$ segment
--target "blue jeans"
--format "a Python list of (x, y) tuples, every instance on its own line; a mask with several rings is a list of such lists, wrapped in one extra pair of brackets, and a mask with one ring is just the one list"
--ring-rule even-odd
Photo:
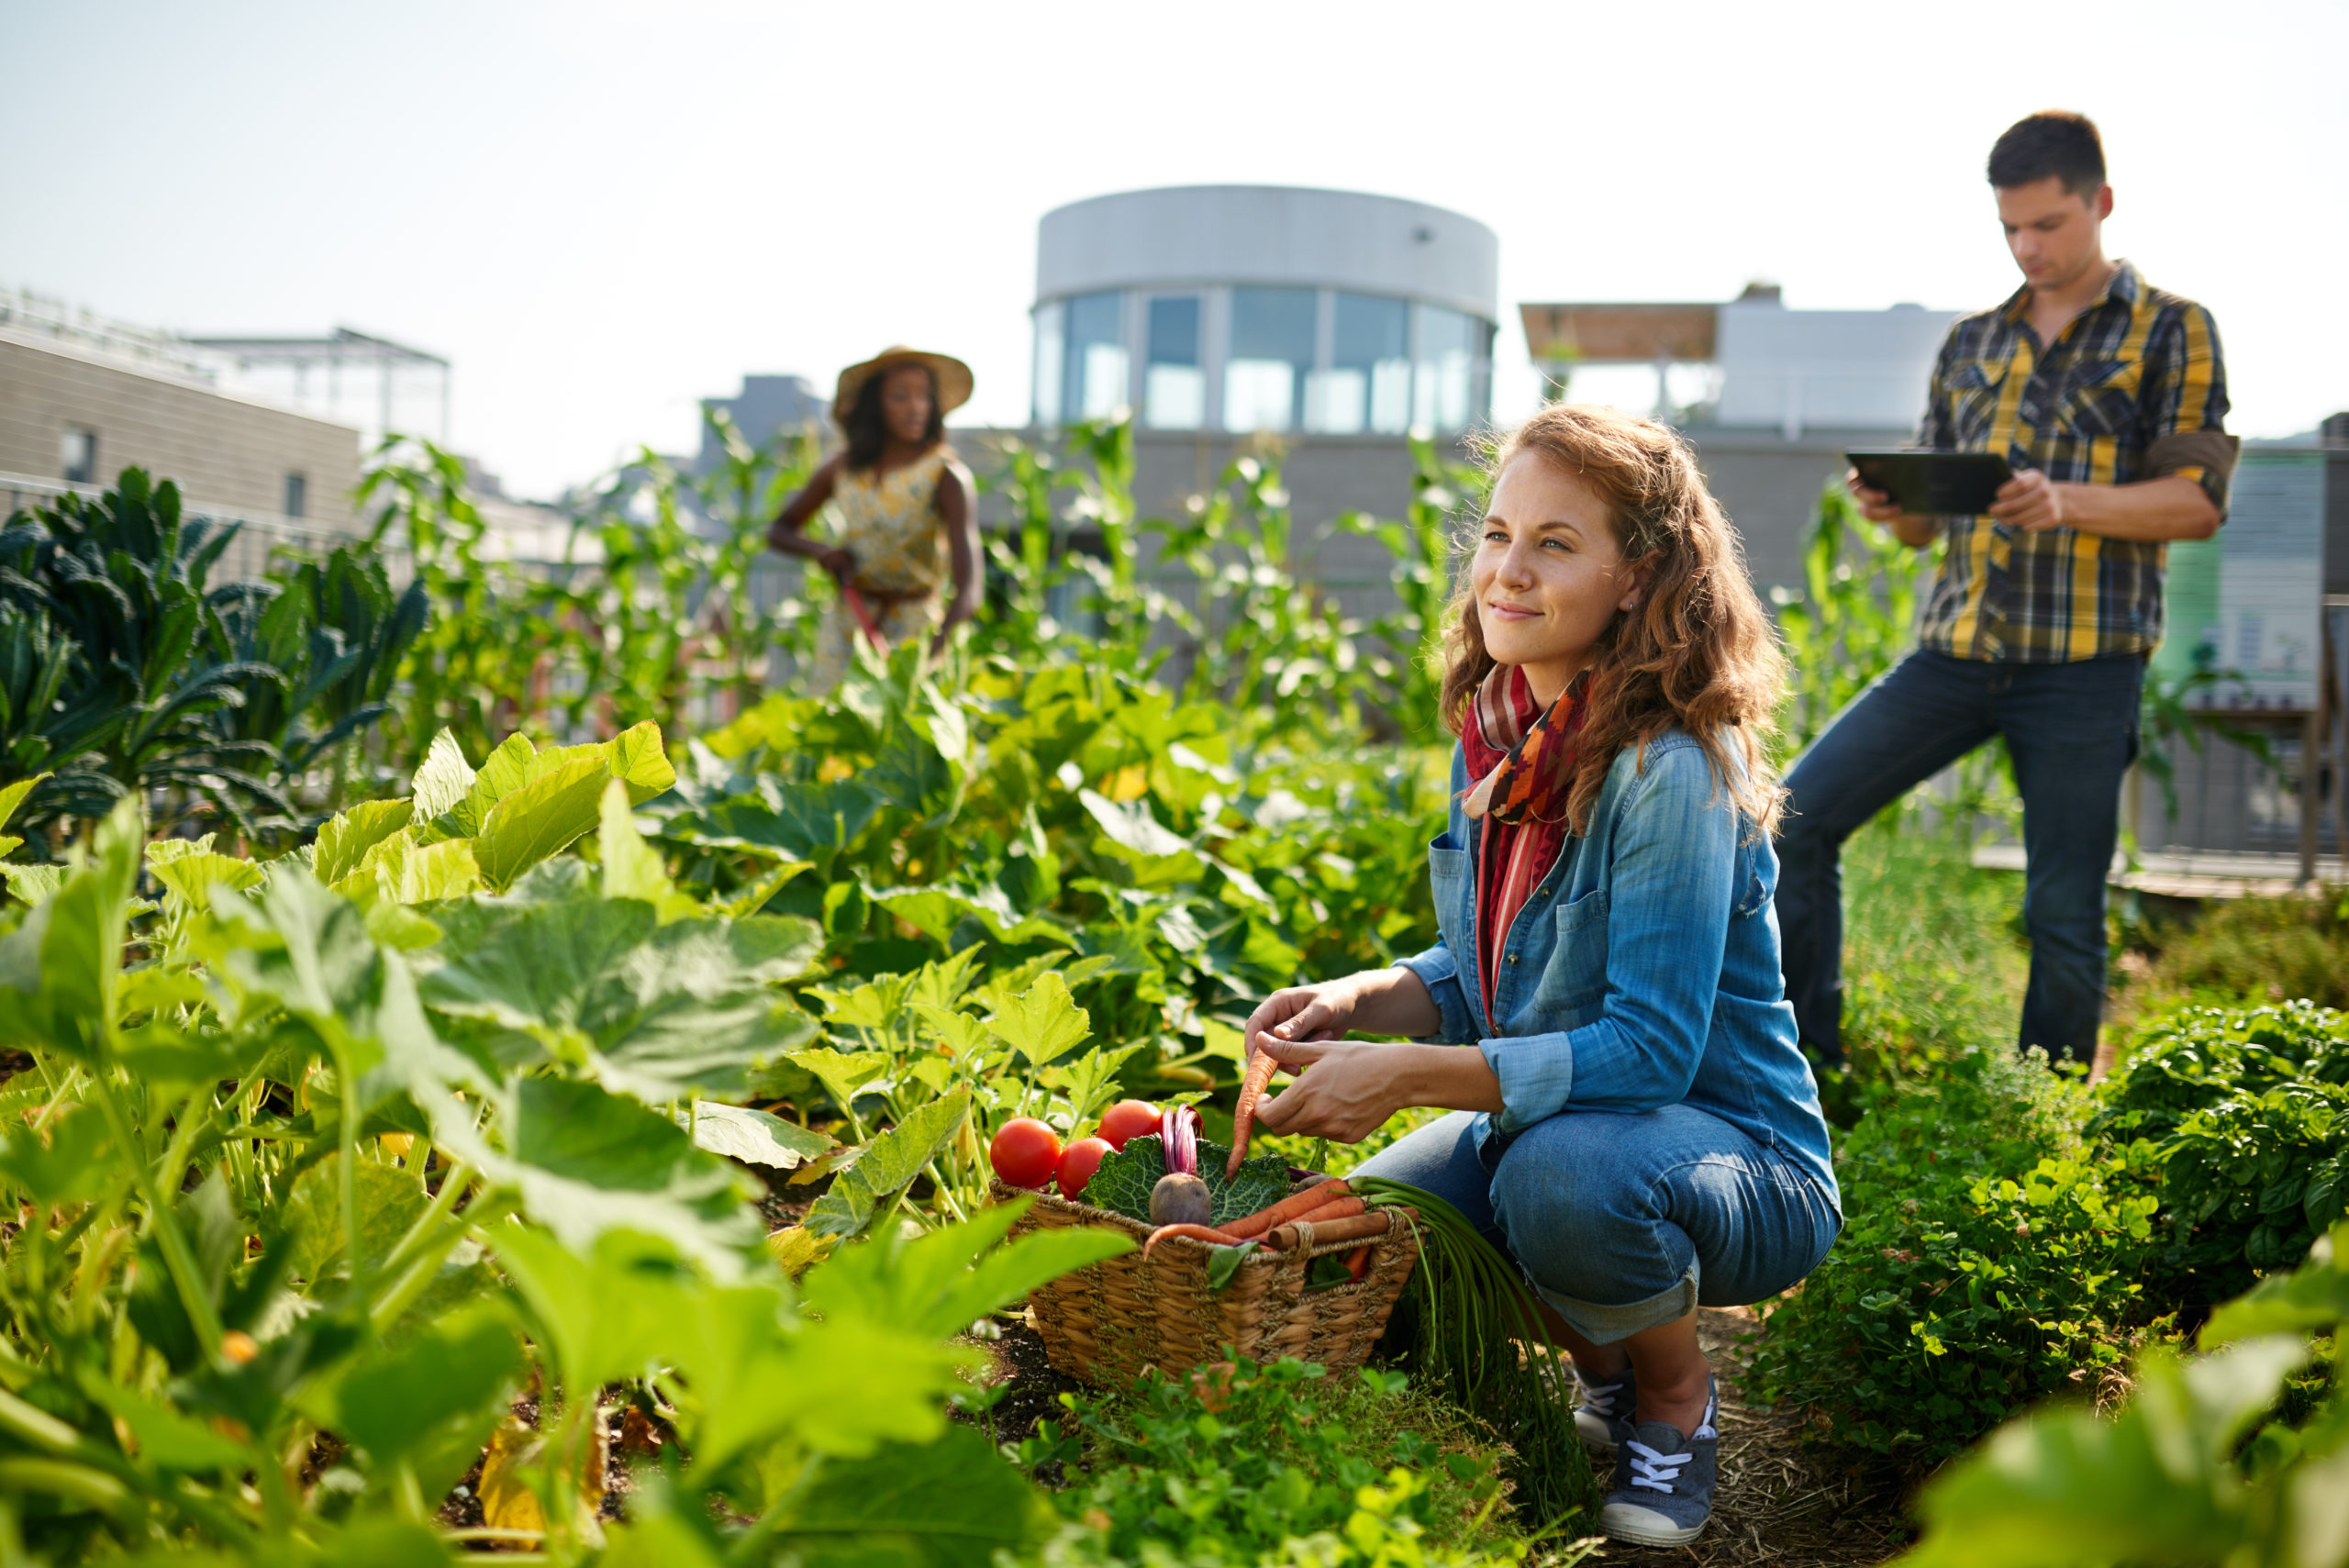
[(1745, 1305), (1770, 1297), (1798, 1283), (1825, 1256), (1842, 1226), (1839, 1212), (1812, 1179), (1720, 1118), (1677, 1103), (1643, 1114), (1570, 1110), (1548, 1118), (1513, 1137), (1494, 1133), (1479, 1150), (1470, 1113), (1455, 1112), (1409, 1134), (1366, 1162), (1356, 1173), (1408, 1183), (1447, 1200), (1522, 1269), (1538, 1294), (1587, 1340), (1603, 1345), (1685, 1316), (1698, 1306)]
[(2018, 1041), (2082, 1063), (2093, 1058), (2106, 991), (2106, 883), (2117, 840), (2120, 785), (2136, 754), (2143, 658), (2133, 653), (2051, 665), (1970, 661), (1920, 649), (1871, 686), (1807, 751), (1786, 780), (1790, 797), (1779, 830), (1780, 879), (1776, 895), (1787, 990), (1801, 1040), (1830, 1065), (1842, 1062), (1842, 933), (1840, 850), (1847, 837), (1920, 783), (1996, 736), (2005, 736), (2023, 807), (2027, 875), (2024, 913), (2033, 951)]

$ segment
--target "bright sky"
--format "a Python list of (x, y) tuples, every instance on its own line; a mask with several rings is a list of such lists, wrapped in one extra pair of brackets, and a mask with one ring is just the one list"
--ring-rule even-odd
[(2347, 5), (2324, 3), (1999, 5), (1302, 3), (847, 5), (403, 0), (397, 5), (0, 0), (0, 278), (130, 320), (198, 333), (317, 333), (340, 324), (428, 348), (455, 361), (454, 441), (529, 495), (589, 478), (639, 444), (689, 449), (700, 396), (732, 394), (744, 372), (801, 372), (818, 381), (896, 340), (960, 353), (977, 372), (976, 421), (1025, 421), (1036, 220), (1060, 203), (1119, 189), (1208, 182), (1323, 185), (1410, 196), (1472, 214), (1500, 234), (1504, 308), (1497, 415), (1523, 413), (1534, 388), (1513, 306), (1523, 299), (1721, 299), (1768, 277), (1796, 307), (1987, 306), (2016, 285), (1980, 170), (1990, 141), (2015, 117), (2053, 105), (2084, 109), (2103, 126), (2118, 204), (2107, 246), (2218, 315), (2240, 432), (2288, 435), (2349, 404), (2349, 316), (2334, 280), (2349, 252)]

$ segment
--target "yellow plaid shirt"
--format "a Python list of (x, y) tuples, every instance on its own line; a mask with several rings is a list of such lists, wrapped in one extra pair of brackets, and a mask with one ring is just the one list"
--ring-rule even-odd
[[(2054, 481), (2116, 484), (2181, 473), (2202, 484), (2224, 515), (2229, 469), (2205, 461), (2209, 446), (2173, 439), (2190, 432), (2221, 432), (2227, 406), (2219, 336), (2210, 311), (2193, 301), (2150, 287), (2125, 261), (2098, 300), (2045, 346), (2029, 323), (2027, 288), (1998, 307), (1954, 322), (1936, 362), (1919, 444), (1934, 450), (2000, 452), (2014, 469), (2041, 469)], [(1945, 555), (1920, 617), (1920, 646), (1970, 660), (2058, 662), (2154, 650), (2164, 633), (2164, 543), (2107, 539), (2062, 528), (2030, 534), (1982, 516), (1945, 518)]]

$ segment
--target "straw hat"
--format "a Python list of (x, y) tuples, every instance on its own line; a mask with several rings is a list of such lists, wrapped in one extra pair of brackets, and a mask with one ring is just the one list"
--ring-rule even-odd
[(947, 355), (895, 345), (870, 360), (851, 366), (840, 373), (832, 413), (836, 423), (843, 424), (865, 382), (898, 365), (919, 364), (930, 368), (936, 385), (941, 417), (967, 402), (974, 389), (974, 374), (963, 361)]

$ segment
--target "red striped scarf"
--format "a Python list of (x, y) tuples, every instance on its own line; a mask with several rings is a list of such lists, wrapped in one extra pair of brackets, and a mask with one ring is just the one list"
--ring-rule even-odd
[(1502, 959), (1515, 918), (1560, 857), (1566, 837), (1565, 781), (1573, 764), (1575, 742), (1585, 714), (1588, 672), (1577, 675), (1546, 711), (1541, 708), (1521, 667), (1497, 665), (1478, 687), (1462, 739), (1468, 773), (1477, 780), (1464, 801), (1465, 815), (1483, 822), (1477, 880), (1478, 967), (1489, 1021)]

